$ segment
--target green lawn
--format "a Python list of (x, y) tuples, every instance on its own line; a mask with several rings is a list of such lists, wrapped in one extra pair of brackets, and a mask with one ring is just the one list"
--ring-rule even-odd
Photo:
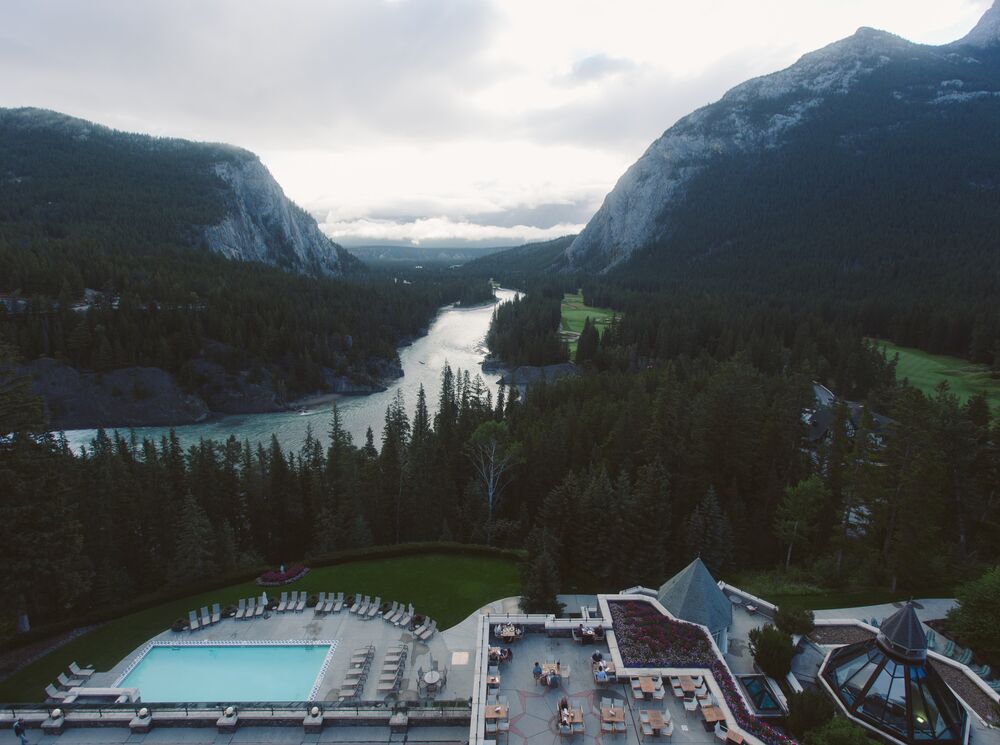
[(886, 341), (874, 340), (891, 357), (898, 352), (897, 378), (901, 380), (905, 378), (912, 385), (928, 395), (933, 395), (935, 386), (942, 381), (947, 381), (951, 390), (963, 403), (974, 394), (985, 393), (993, 410), (1000, 409), (1000, 378), (992, 377), (989, 369), (984, 365), (979, 365), (956, 357), (930, 354), (916, 349), (899, 346)]
[[(439, 629), (448, 629), (490, 601), (520, 594), (517, 564), (507, 559), (437, 554), (430, 555), (360, 561), (315, 569), (298, 582), (268, 591), (268, 596), (288, 590), (360, 592), (385, 599), (412, 602), (418, 611), (438, 620)], [(0, 684), (0, 702), (40, 701), (44, 689), (72, 661), (95, 665), (98, 670), (107, 670), (145, 641), (164, 630), (177, 618), (186, 617), (189, 610), (216, 602), (225, 605), (259, 593), (261, 589), (252, 583), (245, 583), (171, 602), (116, 619), (54, 651)]]
[(571, 359), (575, 358), (578, 335), (583, 329), (586, 318), (590, 318), (592, 323), (597, 325), (602, 334), (604, 328), (615, 314), (613, 310), (585, 305), (582, 293), (568, 294), (564, 295), (561, 307), (562, 329), (566, 334), (566, 338), (569, 342)]

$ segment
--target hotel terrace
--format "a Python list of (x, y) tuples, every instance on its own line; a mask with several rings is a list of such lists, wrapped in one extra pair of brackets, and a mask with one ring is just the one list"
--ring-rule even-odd
[[(769, 622), (777, 608), (761, 599), (712, 579), (699, 559), (657, 590), (638, 587), (617, 594), (560, 597), (566, 608), (562, 616), (520, 614), (516, 598), (497, 600), (446, 631), (418, 616), (418, 608), (331, 593), (316, 608), (286, 601), (281, 610), (245, 612), (242, 619), (196, 616), (199, 629), (162, 632), (106, 671), (76, 668), (49, 689), (46, 703), (6, 705), (0, 718), (8, 724), (19, 716), (29, 727), (29, 741), (65, 745), (79, 743), (472, 743), (474, 745), (636, 745), (650, 739), (685, 744), (794, 745), (780, 726), (787, 711), (786, 693), (816, 686), (836, 701), (838, 712), (864, 727), (874, 739), (897, 745), (932, 742), (1000, 745), (999, 736), (988, 723), (999, 701), (997, 693), (965, 664), (929, 649), (919, 603), (883, 608), (883, 618), (853, 618), (840, 611), (817, 619), (814, 633), (794, 640), (797, 650), (791, 674), (782, 682), (767, 678), (756, 670), (748, 647), (748, 632)], [(201, 690), (233, 654), (234, 689), (185, 702), (183, 692)], [(226, 697), (250, 679), (263, 687), (240, 690), (295, 691), (298, 700), (248, 701), (245, 695)], [(184, 677), (186, 651), (199, 650), (203, 674)], [(174, 688), (162, 688), (156, 676), (166, 670)]]

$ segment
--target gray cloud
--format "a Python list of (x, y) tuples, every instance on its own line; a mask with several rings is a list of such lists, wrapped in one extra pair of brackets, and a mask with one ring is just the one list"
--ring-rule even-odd
[(637, 65), (630, 59), (611, 57), (604, 54), (595, 54), (576, 61), (573, 65), (570, 72), (565, 79), (569, 83), (576, 84), (589, 82), (634, 69)]

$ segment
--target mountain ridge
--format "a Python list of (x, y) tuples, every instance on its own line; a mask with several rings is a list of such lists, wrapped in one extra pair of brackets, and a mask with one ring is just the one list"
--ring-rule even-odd
[[(636, 254), (657, 244), (662, 251), (676, 228), (691, 188), (714, 164), (731, 158), (766, 159), (783, 150), (806, 124), (829, 115), (829, 111), (865, 96), (872, 98), (874, 86), (882, 86), (876, 93), (915, 105), (957, 104), (994, 95), (1000, 83), (994, 74), (987, 90), (962, 90), (963, 77), (974, 78), (982, 72), (970, 69), (978, 65), (993, 69), (995, 41), (1000, 37), (1000, 4), (995, 3), (968, 36), (952, 44), (937, 46), (915, 44), (889, 32), (862, 27), (855, 34), (803, 55), (795, 64), (774, 73), (748, 80), (727, 91), (719, 100), (687, 115), (665, 131), (620, 178), (598, 211), (565, 253), (569, 270), (608, 272), (631, 260)], [(941, 91), (939, 96), (928, 98), (926, 88), (932, 82), (938, 87), (951, 83), (958, 87)], [(899, 80), (898, 89), (883, 72), (890, 68)], [(912, 80), (915, 70), (927, 72), (923, 80)], [(859, 128), (864, 126), (865, 111), (858, 110)], [(887, 130), (893, 123), (877, 122)], [(902, 112), (900, 122), (913, 113)]]

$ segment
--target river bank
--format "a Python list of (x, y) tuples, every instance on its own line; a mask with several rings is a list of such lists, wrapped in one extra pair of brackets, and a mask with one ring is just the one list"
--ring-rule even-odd
[[(384, 381), (382, 388), (362, 396), (348, 390), (317, 392), (312, 402), (299, 400), (281, 405), (282, 409), (260, 412), (242, 411), (224, 415), (210, 415), (206, 418), (181, 425), (125, 426), (120, 429), (133, 429), (139, 439), (148, 437), (157, 441), (173, 429), (184, 446), (195, 444), (202, 438), (223, 441), (232, 436), (254, 442), (267, 442), (274, 434), (284, 448), (298, 449), (308, 432), (325, 444), (332, 404), (336, 403), (344, 427), (358, 444), (364, 444), (367, 430), (371, 428), (378, 447), (386, 408), (398, 391), (402, 394), (408, 410), (412, 413), (419, 389), (423, 386), (432, 416), (435, 410), (441, 375), (446, 364), (452, 368), (468, 370), (472, 376), (481, 372), (480, 366), (486, 355), (485, 338), (496, 303), (511, 299), (517, 294), (513, 291), (500, 289), (494, 303), (471, 308), (445, 307), (437, 315), (425, 335), (398, 349), (398, 377)], [(73, 449), (88, 445), (96, 432), (93, 428), (68, 429), (65, 436)], [(483, 382), (496, 395), (499, 376), (485, 374)], [(308, 409), (305, 416), (299, 413), (300, 406)]]

